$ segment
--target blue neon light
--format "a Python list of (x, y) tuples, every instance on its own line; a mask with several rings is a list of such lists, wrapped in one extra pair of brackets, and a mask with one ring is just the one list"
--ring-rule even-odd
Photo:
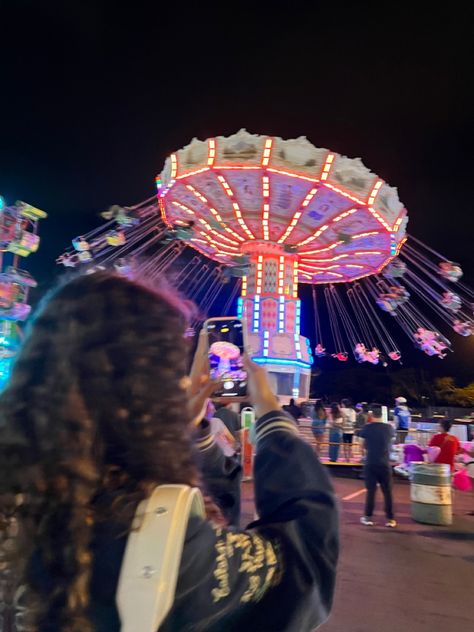
[(295, 334), (299, 334), (300, 332), (301, 312), (301, 301), (298, 299), (296, 302), (296, 307), (295, 328)]
[(258, 294), (254, 299), (253, 329), (254, 333), (259, 331), (260, 317), (260, 297)]
[(282, 365), (293, 366), (303, 368), (311, 368), (311, 365), (307, 363), (300, 360), (291, 360), (278, 358), (264, 357), (253, 357), (252, 360), (259, 364), (269, 364)]
[(240, 296), (237, 301), (237, 317), (240, 318), (242, 317), (243, 311), (243, 300)]

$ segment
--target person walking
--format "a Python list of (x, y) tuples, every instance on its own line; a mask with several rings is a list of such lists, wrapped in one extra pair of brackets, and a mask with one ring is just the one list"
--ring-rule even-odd
[(394, 436), (394, 430), (390, 424), (384, 422), (382, 416), (382, 407), (378, 404), (372, 404), (370, 408), (372, 420), (359, 431), (359, 436), (363, 441), (362, 447), (365, 451), (365, 463), (364, 467), (365, 483), (367, 492), (365, 508), (365, 514), (360, 520), (363, 525), (374, 526), (373, 516), (377, 484), (379, 484), (383, 494), (386, 519), (385, 527), (394, 528), (398, 525), (394, 517), (392, 493), (392, 470), (390, 462), (390, 451)]
[(335, 402), (330, 405), (330, 411), (328, 416), (329, 426), (329, 460), (333, 462), (338, 462), (339, 451), (343, 433), (343, 415), (337, 402)]
[(316, 451), (320, 457), (321, 455), (321, 450), (325, 436), (328, 416), (325, 408), (319, 399), (316, 403), (312, 412), (312, 419), (311, 428), (315, 441)]
[(352, 446), (356, 420), (356, 412), (352, 405), (351, 401), (348, 399), (343, 399), (341, 402), (341, 408), (340, 408), (343, 418), (343, 435), (342, 439), (343, 441), (344, 457), (346, 461), (350, 463), (352, 459)]
[[(48, 632), (119, 632), (126, 612), (131, 626), (134, 618), (143, 618), (144, 606), (153, 615), (157, 591), (152, 589), (162, 567), (154, 568), (155, 550), (139, 575), (129, 575), (135, 586), (144, 578), (139, 610), (133, 594), (124, 594), (117, 607), (122, 566), (129, 569), (136, 549), (127, 547), (128, 540), (141, 536), (143, 521), (152, 529), (166, 529), (166, 506), (136, 525), (136, 508), (149, 501), (163, 484), (191, 490), (213, 477), (232, 482), (227, 460), (212, 436), (204, 412), (215, 385), (209, 378), (205, 336), (201, 336), (191, 374), (187, 375), (188, 355), (186, 304), (168, 290), (151, 289), (117, 275), (103, 272), (80, 276), (57, 288), (43, 301), (31, 323), (9, 381), (0, 398), (0, 583), (9, 600), (2, 600), (2, 618), (18, 615), (22, 628)], [(177, 569), (177, 584), (170, 589), (168, 575), (161, 584), (170, 605), (159, 611), (159, 632), (193, 631), (220, 632), (279, 630), (290, 632), (309, 632), (327, 619), (333, 601), (338, 553), (338, 509), (329, 476), (312, 449), (299, 435), (295, 424), (284, 414), (272, 390), (265, 369), (247, 360), (249, 394), (256, 412), (255, 499), (259, 518), (247, 529), (232, 529), (214, 523), (215, 507), (209, 498), (205, 517), (201, 507), (179, 527), (184, 531), (184, 541), (166, 554)], [(169, 530), (160, 537), (175, 539)]]

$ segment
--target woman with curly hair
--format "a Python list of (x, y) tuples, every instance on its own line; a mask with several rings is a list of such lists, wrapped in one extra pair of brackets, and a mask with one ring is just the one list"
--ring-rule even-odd
[[(113, 274), (98, 273), (74, 279), (47, 296), (31, 324), (7, 388), (0, 398), (0, 562), (2, 602), (10, 600), (16, 608), (16, 621), (9, 621), (9, 608), (3, 607), (3, 625), (8, 629), (71, 632), (118, 632), (121, 627), (115, 597), (125, 546), (137, 504), (150, 496), (157, 485), (168, 483), (199, 485), (198, 461), (204, 468), (204, 487), (212, 490), (212, 481), (231, 480), (235, 472), (212, 439), (208, 422), (199, 418), (212, 386), (200, 375), (190, 396), (187, 370), (186, 316), (179, 300), (169, 292), (151, 289)], [(164, 631), (219, 630), (311, 630), (328, 616), (333, 594), (338, 545), (337, 513), (329, 479), (309, 446), (299, 439), (294, 425), (281, 410), (269, 386), (264, 370), (248, 361), (250, 393), (259, 418), (256, 429), (255, 490), (259, 519), (246, 531), (231, 530), (199, 517), (190, 518), (183, 548), (174, 602), (160, 629)]]

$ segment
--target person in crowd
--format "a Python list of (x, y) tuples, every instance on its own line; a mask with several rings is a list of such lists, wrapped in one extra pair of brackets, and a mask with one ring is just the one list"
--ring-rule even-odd
[[(209, 421), (211, 434), (226, 458), (226, 470), (228, 475), (225, 477), (220, 476), (219, 471), (213, 478), (211, 472), (206, 472), (204, 463), (202, 469), (204, 474), (206, 474), (207, 490), (212, 496), (223, 515), (229, 525), (238, 527), (240, 524), (240, 510), (241, 506), (240, 497), (240, 488), (242, 473), (242, 468), (236, 452), (236, 442), (234, 437), (221, 419), (215, 417), (215, 407), (212, 401), (209, 401), (206, 413), (206, 417)], [(229, 486), (229, 477), (231, 477), (233, 484)]]
[(411, 419), (411, 414), (407, 404), (407, 399), (404, 397), (397, 397), (395, 400), (394, 417), (396, 432), (396, 443), (404, 443), (410, 427)]
[(356, 420), (356, 412), (352, 405), (351, 401), (348, 399), (342, 399), (340, 408), (343, 418), (343, 441), (344, 457), (347, 463), (352, 461), (352, 446)]
[(296, 405), (294, 398), (291, 398), (289, 404), (285, 406), (283, 406), (283, 409), (291, 415), (297, 423), (302, 414), (301, 408), (300, 407)]
[(328, 415), (325, 408), (320, 400), (318, 400), (315, 405), (313, 410), (312, 415), (311, 429), (315, 440), (317, 453), (321, 456), (321, 449), (324, 442), (325, 435)]
[[(46, 297), (31, 323), (8, 384), (0, 399), (0, 542), (2, 591), (12, 578), (22, 576), (17, 589), (4, 591), (21, 611), (22, 627), (43, 632), (119, 632), (121, 625), (116, 604), (116, 590), (126, 543), (136, 508), (161, 483), (207, 485), (207, 476), (228, 480), (233, 475), (203, 416), (214, 385), (203, 371), (205, 352), (201, 343), (188, 376), (188, 343), (184, 335), (187, 322), (180, 299), (164, 289), (153, 290), (114, 274), (103, 272), (74, 278)], [(232, 530), (195, 515), (189, 519), (172, 606), (160, 627), (160, 632), (204, 630), (210, 632), (279, 630), (309, 632), (328, 618), (333, 598), (338, 554), (338, 513), (330, 479), (311, 447), (299, 438), (297, 428), (279, 406), (264, 368), (246, 360), (250, 397), (257, 416), (254, 472), (256, 507), (259, 517), (247, 530)], [(215, 516), (214, 506), (208, 501), (208, 516)], [(2, 618), (12, 604), (2, 602)]]
[(446, 464), (450, 466), (452, 473), (454, 470), (455, 456), (461, 452), (461, 446), (459, 440), (453, 435), (449, 434), (452, 424), (451, 420), (442, 419), (439, 423), (441, 432), (434, 435), (429, 442), (429, 447), (439, 447), (440, 451), (434, 461), (436, 463)]
[(328, 417), (329, 425), (329, 459), (333, 462), (337, 462), (339, 454), (340, 445), (342, 440), (343, 430), (343, 415), (337, 402), (335, 402), (330, 405), (330, 409)]
[(232, 409), (233, 403), (221, 402), (216, 403), (216, 410), (213, 417), (220, 419), (225, 425), (234, 438), (235, 444), (235, 449), (237, 454), (240, 454), (242, 439), (241, 419), (239, 414)]
[(374, 526), (373, 516), (377, 484), (379, 484), (384, 497), (386, 520), (385, 526), (394, 529), (397, 525), (394, 515), (392, 493), (392, 470), (390, 462), (390, 452), (395, 433), (391, 425), (383, 422), (382, 413), (382, 405), (373, 403), (370, 407), (372, 421), (364, 426), (359, 432), (359, 436), (363, 441), (362, 447), (365, 452), (364, 474), (367, 493), (366, 497), (365, 514), (361, 519), (362, 524), (368, 526)]
[(368, 422), (368, 404), (364, 402), (365, 403), (358, 403), (355, 408), (356, 412), (356, 420), (354, 429), (356, 433), (365, 426)]

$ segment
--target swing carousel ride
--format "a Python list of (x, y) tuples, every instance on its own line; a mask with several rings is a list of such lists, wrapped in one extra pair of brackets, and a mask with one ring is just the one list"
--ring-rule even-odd
[(36, 286), (36, 282), (28, 272), (19, 267), (21, 259), (38, 250), (40, 239), (38, 232), (38, 220), (48, 217), (45, 212), (21, 201), (11, 206), (7, 206), (4, 200), (0, 195), (0, 389), (9, 376), (12, 362), (21, 342), (21, 331), (18, 323), (25, 321), (32, 309), (28, 302), (29, 289)]
[[(243, 129), (233, 136), (196, 140), (169, 157), (156, 181), (159, 195), (133, 207), (112, 207), (102, 215), (108, 223), (72, 241), (73, 247), (59, 257), (58, 262), (67, 267), (87, 265), (90, 271), (113, 264), (120, 273), (155, 279), (170, 271), (176, 287), (200, 305), (203, 316), (216, 304), (221, 306), (221, 313), (235, 312), (246, 318), (250, 348), (255, 361), (267, 365), (279, 395), (308, 396), (310, 372), (315, 357), (331, 356), (335, 361), (346, 362), (352, 352), (357, 361), (375, 364), (401, 361), (401, 351), (393, 332), (396, 324), (423, 353), (443, 359), (452, 345), (435, 323), (441, 321), (460, 336), (470, 336), (474, 331), (473, 308), (474, 292), (459, 280), (463, 274), (459, 265), (444, 258), (414, 237), (406, 238), (407, 213), (395, 189), (365, 167), (359, 158), (353, 159), (314, 146), (304, 137), (292, 140), (250, 134)], [(301, 307), (297, 286), (302, 283), (311, 284), (317, 342), (314, 349), (300, 331)]]

